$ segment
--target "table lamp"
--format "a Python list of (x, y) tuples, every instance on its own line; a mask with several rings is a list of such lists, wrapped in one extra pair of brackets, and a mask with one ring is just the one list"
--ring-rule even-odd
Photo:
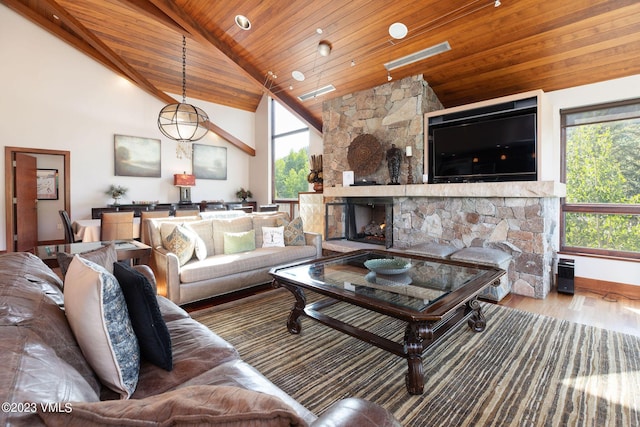
[(189, 174), (184, 173), (182, 174), (174, 174), (174, 185), (180, 188), (180, 199), (179, 203), (184, 204), (188, 203), (189, 205), (191, 202), (191, 187), (195, 187), (195, 175)]

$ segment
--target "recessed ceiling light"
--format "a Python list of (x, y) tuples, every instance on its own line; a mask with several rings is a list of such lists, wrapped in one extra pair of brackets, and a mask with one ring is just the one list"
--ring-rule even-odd
[(407, 26), (402, 23), (397, 22), (392, 24), (391, 24), (389, 28), (389, 33), (393, 38), (397, 39), (401, 39), (405, 37), (407, 35), (408, 31)]
[(243, 15), (236, 15), (235, 18), (235, 23), (243, 30), (249, 30), (251, 27), (251, 23), (247, 17)]
[(323, 32), (322, 28), (317, 28), (316, 31), (317, 34), (322, 34)]
[(327, 57), (331, 52), (332, 47), (330, 43), (326, 41), (321, 41), (319, 44), (317, 49), (319, 54), (322, 56)]
[(301, 71), (295, 70), (292, 72), (292, 76), (295, 80), (299, 81), (303, 81), (305, 80), (305, 76)]

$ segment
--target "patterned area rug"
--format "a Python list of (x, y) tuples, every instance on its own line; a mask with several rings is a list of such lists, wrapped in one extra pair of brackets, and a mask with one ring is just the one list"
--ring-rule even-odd
[[(404, 426), (625, 426), (640, 425), (640, 338), (490, 304), (482, 304), (488, 327), (483, 333), (474, 333), (465, 324), (424, 356), (425, 376), (425, 393), (415, 397), (406, 391), (404, 377), (407, 367), (404, 359), (333, 330), (307, 318), (302, 318), (302, 334), (290, 335), (286, 328), (286, 320), (294, 299), (288, 291), (279, 289), (211, 308), (191, 313), (193, 317), (233, 344), (245, 360), (314, 413), (321, 413), (336, 400), (353, 396), (371, 400), (389, 409)], [(403, 326), (383, 316), (340, 303), (325, 312), (401, 342)]]

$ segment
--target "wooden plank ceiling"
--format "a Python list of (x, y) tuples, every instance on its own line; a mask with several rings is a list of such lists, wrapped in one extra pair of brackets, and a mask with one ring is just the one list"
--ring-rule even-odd
[[(151, 94), (167, 100), (166, 92), (182, 97), (182, 35), (187, 36), (187, 96), (248, 111), (255, 111), (264, 93), (274, 96), (318, 130), (322, 130), (322, 101), (383, 84), (389, 80), (384, 64), (447, 40), (452, 50), (389, 72), (394, 80), (421, 73), (445, 106), (449, 107), (535, 89), (551, 91), (640, 73), (640, 3), (636, 0), (573, 0), (564, 2), (532, 0), (504, 0), (498, 8), (492, 0), (398, 0), (391, 2), (384, 0), (297, 0), (293, 1), (263, 0), (215, 1), (204, 0), (0, 0), (6, 5), (90, 56), (127, 77)], [(302, 101), (296, 97), (330, 84), (337, 88), (334, 92)], [(409, 33), (402, 39), (393, 39), (387, 30), (393, 22), (405, 23)], [(233, 20), (238, 13), (248, 17), (252, 25), (249, 30), (241, 30)], [(318, 55), (317, 45), (322, 41), (328, 41), (333, 49), (328, 57)], [(292, 76), (293, 71), (303, 72), (305, 81), (297, 81)], [(231, 135), (222, 135), (243, 148)], [(215, 127), (215, 131), (224, 134), (224, 129)]]

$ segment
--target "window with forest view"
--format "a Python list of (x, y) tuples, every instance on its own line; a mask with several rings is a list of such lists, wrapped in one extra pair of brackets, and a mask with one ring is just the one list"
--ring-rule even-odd
[(640, 100), (561, 111), (564, 154), (564, 179), (566, 183), (567, 195), (562, 205), (562, 251), (626, 257), (640, 258)]
[(273, 179), (274, 183), (273, 190), (273, 197), (274, 201), (297, 199), (298, 193), (308, 191), (309, 187), (307, 176), (309, 172), (309, 127), (276, 101), (272, 99), (272, 127)]

